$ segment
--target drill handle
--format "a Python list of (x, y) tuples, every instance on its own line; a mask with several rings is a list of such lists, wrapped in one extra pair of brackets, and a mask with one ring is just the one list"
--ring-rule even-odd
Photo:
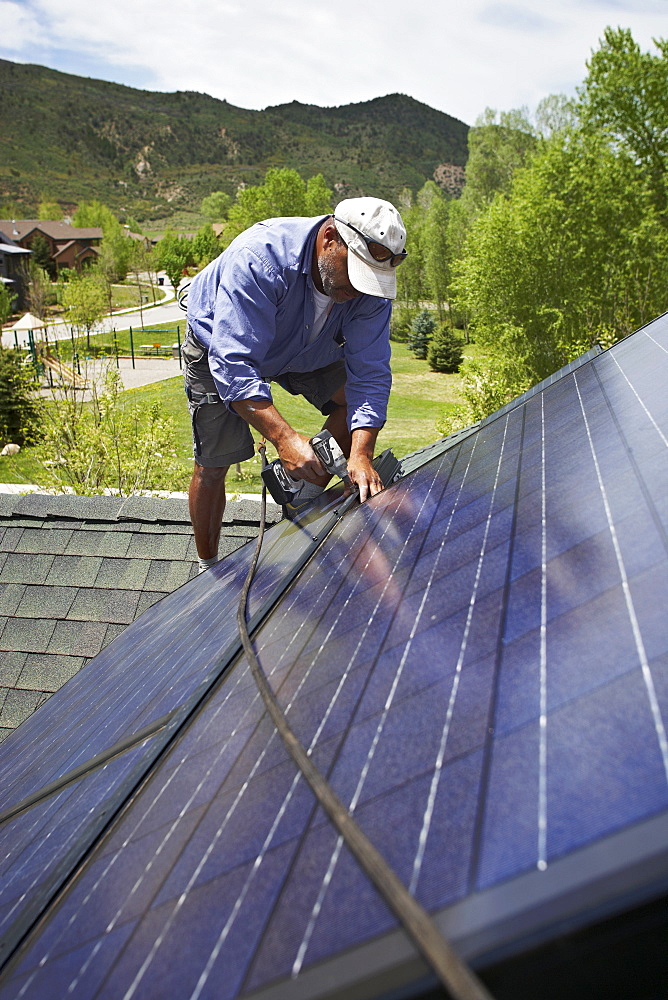
[(275, 459), (262, 470), (261, 476), (270, 494), (276, 503), (283, 505), (291, 503), (302, 486), (302, 482), (293, 480), (286, 471), (279, 459)]

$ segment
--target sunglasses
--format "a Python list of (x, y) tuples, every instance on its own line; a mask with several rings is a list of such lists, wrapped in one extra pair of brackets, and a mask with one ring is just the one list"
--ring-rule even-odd
[(334, 216), (335, 221), (342, 223), (363, 238), (367, 245), (369, 252), (376, 262), (385, 263), (389, 262), (391, 267), (396, 267), (405, 260), (407, 253), (406, 249), (402, 249), (401, 253), (394, 253), (391, 249), (366, 235), (350, 223)]

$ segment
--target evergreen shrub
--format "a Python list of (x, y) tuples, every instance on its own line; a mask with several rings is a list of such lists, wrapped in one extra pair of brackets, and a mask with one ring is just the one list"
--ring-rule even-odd
[(34, 442), (39, 434), (41, 419), (41, 408), (39, 398), (36, 394), (38, 386), (33, 365), (24, 365), (22, 352), (11, 349), (0, 348), (0, 435), (3, 444), (12, 443), (21, 445)]
[(416, 315), (416, 309), (406, 306), (394, 306), (390, 323), (390, 339), (395, 342), (400, 343), (406, 343), (409, 339), (411, 329), (411, 325)]
[(436, 327), (436, 323), (431, 313), (427, 310), (422, 310), (415, 318), (412, 323), (408, 340), (408, 347), (414, 354), (417, 359), (424, 360), (427, 358), (427, 353), (430, 340)]
[(463, 359), (463, 344), (461, 339), (454, 334), (448, 323), (441, 323), (435, 330), (427, 351), (427, 360), (432, 371), (444, 373), (454, 373), (458, 372)]

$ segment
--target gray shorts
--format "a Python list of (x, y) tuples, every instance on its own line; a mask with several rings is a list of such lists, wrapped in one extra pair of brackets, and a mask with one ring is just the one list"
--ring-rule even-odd
[[(192, 420), (194, 459), (199, 466), (219, 468), (226, 467), (252, 458), (255, 450), (249, 425), (237, 414), (229, 409), (219, 397), (209, 367), (206, 348), (198, 343), (189, 328), (182, 348), (185, 388)], [(311, 373), (285, 373), (274, 379), (292, 395), (301, 395), (324, 414), (331, 412), (335, 405), (331, 403), (332, 396), (346, 383), (345, 361), (341, 360)]]

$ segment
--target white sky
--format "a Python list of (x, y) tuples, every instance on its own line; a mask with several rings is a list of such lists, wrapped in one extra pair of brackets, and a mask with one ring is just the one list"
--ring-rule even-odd
[(533, 110), (540, 99), (553, 92), (571, 95), (586, 73), (585, 63), (607, 26), (630, 27), (641, 48), (653, 50), (652, 37), (668, 37), (668, 0), (517, 0), (513, 2), (434, 0), (332, 0), (328, 4), (312, 0), (97, 0), (0, 0), (0, 57), (44, 65), (67, 72), (159, 91), (190, 90), (204, 92), (241, 107), (258, 109), (291, 101), (327, 106), (363, 101), (398, 91), (472, 124), (485, 107), (506, 110), (526, 105)]

